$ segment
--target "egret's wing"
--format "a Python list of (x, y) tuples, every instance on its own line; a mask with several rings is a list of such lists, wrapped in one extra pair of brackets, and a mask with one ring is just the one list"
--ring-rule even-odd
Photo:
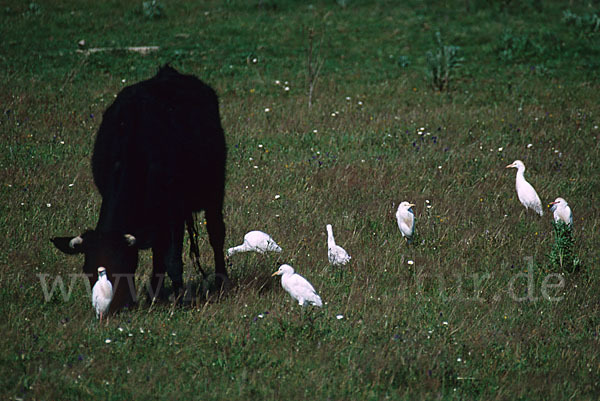
[(328, 255), (330, 263), (335, 264), (346, 264), (351, 258), (351, 256), (341, 247), (337, 245), (336, 246), (329, 249)]

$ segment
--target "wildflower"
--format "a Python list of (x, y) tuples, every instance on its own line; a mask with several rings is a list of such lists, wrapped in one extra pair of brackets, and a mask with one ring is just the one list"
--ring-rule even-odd
[(457, 362), (461, 362), (463, 360), (460, 358), (461, 357), (457, 358)]
[(121, 327), (118, 327), (119, 332), (123, 332), (125, 330)]
[(443, 321), (442, 324), (444, 325), (448, 325), (448, 322), (447, 321)]
[(527, 146), (528, 149), (532, 147), (533, 146), (532, 143), (529, 143)]
[(413, 265), (414, 263), (414, 261), (413, 260), (409, 260), (407, 263), (410, 265)]
[(276, 200), (280, 198), (282, 196), (278, 195), (274, 195), (276, 196), (274, 197)]
[(290, 87), (286, 86), (285, 88), (284, 86), (284, 91), (286, 91), (286, 92), (290, 90)]
[(105, 343), (106, 343), (108, 344), (112, 342), (111, 339), (107, 338), (105, 341)]
[(266, 108), (264, 109), (265, 113), (269, 113), (270, 111), (270, 109), (268, 108)]
[(503, 148), (504, 147), (499, 147), (498, 150), (500, 152), (502, 152)]

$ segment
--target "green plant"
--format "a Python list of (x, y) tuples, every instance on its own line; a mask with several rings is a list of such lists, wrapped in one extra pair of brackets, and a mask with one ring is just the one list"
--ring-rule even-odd
[(431, 80), (433, 87), (440, 91), (449, 90), (450, 86), (450, 82), (453, 77), (455, 71), (462, 66), (463, 58), (459, 56), (460, 46), (444, 45), (442, 41), (440, 32), (439, 31), (435, 33), (435, 37), (437, 48), (434, 52), (428, 51), (426, 55), (427, 59), (428, 75)]
[(153, 19), (160, 18), (164, 16), (164, 8), (161, 2), (156, 0), (152, 0), (150, 1), (146, 1), (142, 3), (143, 14), (146, 18)]
[(553, 270), (556, 271), (571, 273), (577, 270), (580, 266), (580, 261), (574, 252), (574, 242), (572, 226), (561, 221), (557, 222), (553, 222), (554, 234), (554, 243), (551, 251), (549, 255), (550, 264)]

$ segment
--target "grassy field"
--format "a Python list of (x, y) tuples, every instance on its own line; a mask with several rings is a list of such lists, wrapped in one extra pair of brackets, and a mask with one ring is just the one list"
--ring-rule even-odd
[[(228, 1), (104, 1), (24, 2), (6, 0), (0, 8), (0, 228), (6, 234), (0, 237), (0, 393), (3, 399), (269, 399), (366, 400), (397, 399), (477, 399), (522, 400), (597, 399), (600, 393), (600, 281), (599, 277), (600, 107), (600, 6), (588, 1), (321, 1), (232, 0)], [(96, 224), (101, 200), (91, 177), (90, 154), (102, 114), (122, 87), (150, 77), (166, 62), (183, 72), (195, 74), (218, 91), (229, 150), (225, 211), (228, 247), (240, 244), (246, 231), (257, 229), (269, 232), (284, 250), (278, 255), (239, 254), (231, 258), (229, 270), (234, 286), (225, 296), (185, 307), (141, 304), (137, 309), (122, 312), (100, 326), (95, 319), (81, 273), (82, 259), (59, 253), (48, 240), (55, 235), (75, 235)], [(575, 249), (582, 266), (575, 274), (564, 271), (549, 259), (554, 240), (548, 203), (561, 195), (573, 208)], [(288, 263), (313, 283), (326, 305), (302, 310), (270, 275), (282, 263)], [(547, 212), (542, 218), (524, 209), (515, 195), (515, 170), (503, 168), (516, 159), (522, 159)], [(434, 88), (427, 55), (440, 52), (436, 31), (445, 46), (460, 46), (448, 91)], [(416, 239), (409, 247), (399, 232), (393, 213), (403, 199), (415, 203)], [(328, 267), (325, 225), (331, 222), (337, 240), (353, 257), (345, 269)], [(152, 270), (149, 252), (142, 252), (137, 275), (140, 289)], [(204, 270), (213, 271), (212, 254), (204, 229), (200, 231)], [(160, 50), (144, 54), (121, 50), (129, 46), (158, 46)], [(187, 280), (201, 280), (185, 254)]]

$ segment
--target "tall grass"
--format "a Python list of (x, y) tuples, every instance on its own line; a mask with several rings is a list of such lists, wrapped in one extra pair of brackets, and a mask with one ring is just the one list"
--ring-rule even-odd
[[(562, 20), (567, 5), (557, 2), (493, 3), (476, 1), (443, 3), (347, 1), (342, 6), (335, 2), (258, 1), (162, 2), (163, 18), (145, 18), (141, 2), (36, 2), (36, 7), (10, 0), (0, 11), (1, 110), (0, 225), (6, 234), (0, 240), (0, 321), (0, 392), (8, 399), (491, 399), (592, 399), (599, 393), (598, 212), (599, 109), (596, 32), (591, 29), (584, 35)], [(165, 62), (200, 77), (218, 91), (229, 150), (226, 202), (227, 246), (237, 245), (249, 229), (264, 229), (285, 249), (280, 255), (235, 254), (228, 267), (235, 287), (224, 296), (187, 307), (146, 303), (112, 317), (106, 326), (96, 322), (80, 272), (82, 260), (58, 253), (47, 240), (54, 235), (78, 234), (97, 222), (100, 199), (92, 181), (89, 157), (102, 114), (122, 87), (149, 77)], [(554, 240), (551, 216), (527, 213), (516, 197), (513, 174), (503, 168), (517, 158), (525, 162), (529, 179), (545, 203), (559, 196), (567, 197), (576, 217), (575, 251), (585, 269), (562, 276), (547, 264)], [(443, 29), (445, 42), (460, 46), (465, 62), (449, 93), (433, 92), (425, 72), (432, 31)], [(323, 308), (300, 310), (271, 275), (284, 261), (310, 280), (326, 303)], [(319, 49), (323, 62), (309, 109), (306, 82), (307, 28), (324, 34)], [(398, 230), (393, 213), (403, 199), (415, 203), (417, 240), (408, 247)], [(328, 266), (325, 224), (333, 224), (337, 240), (353, 257), (342, 275)], [(81, 39), (90, 47), (160, 46), (160, 51), (144, 55), (118, 50), (87, 55), (75, 52)], [(141, 283), (150, 276), (150, 253), (142, 252), (137, 280)], [(205, 271), (214, 268), (206, 234), (200, 231)], [(61, 277), (72, 295), (63, 299), (57, 286), (51, 298), (43, 295)], [(588, 3), (570, 2), (573, 15), (595, 15)], [(186, 280), (201, 280), (186, 256)], [(506, 38), (508, 33), (533, 45), (522, 49)], [(399, 56), (410, 57), (410, 66), (398, 67)], [(517, 57), (503, 57), (509, 46)]]

